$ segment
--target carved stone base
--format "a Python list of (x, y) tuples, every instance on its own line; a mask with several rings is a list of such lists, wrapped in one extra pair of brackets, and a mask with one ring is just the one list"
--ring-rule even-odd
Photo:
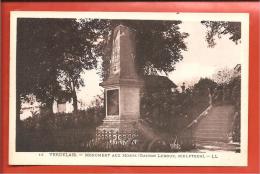
[(137, 124), (138, 120), (126, 120), (112, 119), (107, 117), (103, 120), (103, 124), (96, 128), (96, 131), (112, 131), (110, 130), (117, 132), (130, 132), (136, 129)]

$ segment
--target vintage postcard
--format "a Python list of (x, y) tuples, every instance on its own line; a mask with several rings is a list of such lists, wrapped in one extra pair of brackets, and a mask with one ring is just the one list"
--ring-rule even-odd
[(148, 166), (247, 166), (248, 146), (248, 73), (249, 51), (249, 15), (245, 13), (205, 13), (119, 12), (63, 12), (11, 11), (10, 78), (9, 165), (79, 165)]

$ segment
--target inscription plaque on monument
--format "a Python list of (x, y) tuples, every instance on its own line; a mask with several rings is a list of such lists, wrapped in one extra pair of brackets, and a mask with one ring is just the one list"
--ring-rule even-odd
[(106, 94), (107, 102), (107, 110), (106, 108), (107, 115), (119, 115), (119, 93), (118, 89), (113, 89), (115, 90), (107, 90)]
[(110, 70), (111, 74), (118, 74), (120, 70), (120, 30), (118, 30), (116, 34), (116, 36), (114, 40), (113, 41), (113, 47), (111, 59)]

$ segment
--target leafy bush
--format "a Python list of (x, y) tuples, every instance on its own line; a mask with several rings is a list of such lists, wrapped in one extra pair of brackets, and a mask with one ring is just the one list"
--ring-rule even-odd
[(186, 124), (188, 124), (189, 116), (189, 109), (187, 109), (190, 104), (191, 104), (190, 95), (189, 93), (185, 93), (173, 92), (170, 90), (161, 90), (163, 91), (158, 90), (158, 91), (145, 91), (141, 101), (141, 117), (151, 123), (151, 126), (157, 129), (162, 132), (172, 133), (176, 133)]
[(66, 113), (52, 114), (49, 112), (42, 112), (26, 119), (21, 122), (22, 123), (20, 137), (16, 140), (20, 141), (17, 144), (17, 151), (84, 151), (85, 149), (80, 145), (85, 143), (94, 137), (96, 127), (101, 123), (104, 116), (105, 116), (103, 107), (91, 107), (86, 110), (79, 111), (75, 113)]

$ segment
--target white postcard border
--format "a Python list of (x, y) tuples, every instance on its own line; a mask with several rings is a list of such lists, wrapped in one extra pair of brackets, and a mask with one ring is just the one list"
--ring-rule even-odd
[[(9, 133), (9, 164), (12, 165), (110, 165), (139, 166), (247, 166), (248, 150), (248, 81), (249, 59), (249, 14), (245, 13), (176, 13), (154, 12), (58, 12), (18, 11), (11, 11), (10, 41), (10, 84)], [(241, 91), (241, 152), (239, 153), (228, 152), (192, 153), (188, 152), (182, 153), (153, 153), (105, 152), (20, 152), (16, 152), (15, 148), (16, 112), (16, 28), (17, 18), (89, 18), (112, 19), (159, 20), (171, 20), (194, 21), (208, 20), (223, 21), (236, 21), (241, 22), (241, 39), (242, 48), (241, 53), (242, 70)], [(167, 157), (163, 155), (172, 155)], [(104, 157), (94, 157), (97, 156), (103, 156)]]

